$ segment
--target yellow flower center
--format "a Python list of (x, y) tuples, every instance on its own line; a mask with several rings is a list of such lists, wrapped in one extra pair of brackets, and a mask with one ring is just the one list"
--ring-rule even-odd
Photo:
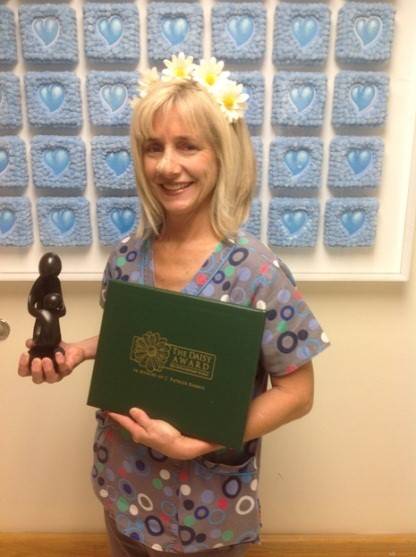
[(176, 70), (176, 76), (180, 78), (185, 77), (186, 73), (184, 68), (182, 67), (178, 67)]
[(216, 80), (216, 75), (213, 73), (207, 73), (205, 79), (206, 83), (211, 86), (215, 84)]
[(230, 96), (225, 96), (223, 99), (223, 103), (225, 107), (229, 110), (233, 108), (235, 100), (234, 97)]

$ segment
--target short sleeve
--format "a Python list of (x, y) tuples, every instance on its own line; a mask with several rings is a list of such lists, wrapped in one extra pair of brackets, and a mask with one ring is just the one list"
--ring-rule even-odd
[(292, 372), (321, 352), (329, 345), (329, 340), (298, 289), (291, 273), (282, 261), (276, 260), (266, 268), (263, 267), (263, 274), (255, 295), (254, 306), (266, 311), (266, 322), (263, 336), (261, 352), (261, 363), (265, 370), (271, 374), (278, 375), (284, 375)]
[(143, 278), (143, 271), (142, 267), (144, 267), (142, 258), (143, 254), (143, 242), (135, 236), (128, 236), (121, 241), (111, 252), (105, 268), (103, 274), (100, 293), (100, 305), (104, 308), (108, 284), (111, 279), (129, 282), (140, 282)]
[(113, 270), (115, 267), (114, 263), (115, 255), (114, 250), (110, 255), (103, 273), (100, 291), (99, 305), (104, 309), (105, 304), (107, 289), (109, 280), (113, 278)]

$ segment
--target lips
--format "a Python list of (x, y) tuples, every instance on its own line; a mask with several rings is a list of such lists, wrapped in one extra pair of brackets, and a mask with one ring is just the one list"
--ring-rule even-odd
[(187, 182), (183, 183), (164, 184), (160, 184), (160, 186), (165, 190), (171, 192), (175, 192), (180, 191), (186, 189), (192, 185), (192, 182)]

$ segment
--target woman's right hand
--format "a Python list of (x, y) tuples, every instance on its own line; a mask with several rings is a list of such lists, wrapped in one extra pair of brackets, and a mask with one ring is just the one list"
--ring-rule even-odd
[[(64, 354), (58, 350), (55, 355), (57, 370), (56, 370), (52, 361), (50, 358), (34, 358), (29, 368), (29, 353), (25, 352), (20, 356), (18, 368), (18, 374), (22, 377), (31, 377), (34, 384), (49, 383), (55, 383), (61, 380), (72, 372), (74, 368), (84, 361), (87, 357), (86, 352), (82, 346), (77, 344), (72, 344), (61, 342), (60, 347), (64, 350)], [(30, 349), (33, 345), (33, 339), (26, 340), (26, 346)]]

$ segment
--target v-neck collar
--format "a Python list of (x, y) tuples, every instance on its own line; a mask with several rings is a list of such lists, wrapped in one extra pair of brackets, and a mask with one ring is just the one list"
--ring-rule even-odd
[[(234, 240), (229, 238), (225, 238), (217, 244), (217, 245), (202, 265), (190, 280), (183, 288), (180, 292), (186, 294), (199, 295), (208, 283), (215, 275), (222, 266), (224, 262), (234, 248), (235, 244)], [(155, 287), (154, 262), (154, 243), (155, 239), (152, 235), (144, 241), (143, 248), (143, 255), (141, 262), (140, 284)]]

